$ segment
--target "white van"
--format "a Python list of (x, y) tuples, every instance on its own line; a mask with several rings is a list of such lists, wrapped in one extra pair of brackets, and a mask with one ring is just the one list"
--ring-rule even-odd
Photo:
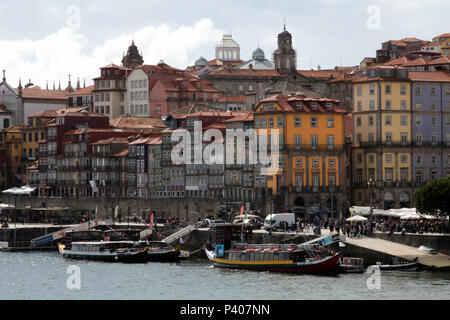
[(267, 231), (268, 230), (272, 228), (282, 228), (282, 227), (284, 223), (287, 227), (291, 227), (292, 224), (295, 224), (295, 214), (293, 213), (282, 213), (280, 214), (271, 214), (266, 217), (264, 221), (264, 227)]

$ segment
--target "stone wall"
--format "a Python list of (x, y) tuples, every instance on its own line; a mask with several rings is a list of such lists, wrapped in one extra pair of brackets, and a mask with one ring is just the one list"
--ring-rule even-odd
[[(154, 199), (146, 199), (100, 198), (96, 199), (92, 198), (75, 199), (67, 198), (55, 198), (27, 197), (17, 197), (17, 207), (31, 206), (32, 207), (41, 207), (43, 200), (48, 207), (67, 207), (74, 210), (81, 209), (89, 209), (93, 211), (98, 207), (98, 217), (101, 219), (112, 216), (117, 205), (119, 206), (122, 217), (126, 217), (129, 209), (131, 215), (136, 214), (141, 217), (144, 210), (155, 211), (157, 218), (177, 217), (184, 218), (188, 217), (190, 221), (196, 221), (199, 217), (204, 218), (210, 215), (215, 216), (219, 214), (222, 200), (216, 199), (194, 199), (190, 198)], [(10, 202), (7, 196), (1, 196), (0, 201), (4, 203)], [(10, 203), (15, 203), (12, 199)]]
[(450, 255), (450, 235), (433, 235), (409, 234), (401, 235), (401, 233), (394, 233), (393, 235), (389, 235), (389, 233), (380, 233), (376, 232), (378, 233), (374, 233), (374, 237), (398, 243), (406, 245), (417, 248), (421, 246), (426, 246), (435, 249), (439, 252), (443, 254)]

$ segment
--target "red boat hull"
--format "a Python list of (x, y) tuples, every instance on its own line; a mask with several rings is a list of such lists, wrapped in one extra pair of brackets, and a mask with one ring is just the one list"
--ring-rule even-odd
[(213, 258), (212, 261), (215, 267), (260, 271), (264, 271), (288, 273), (307, 274), (331, 274), (337, 272), (337, 267), (339, 262), (340, 254), (338, 253), (333, 256), (325, 258), (316, 262), (302, 264), (300, 263), (280, 263), (272, 264), (269, 262), (265, 263), (251, 264), (245, 261), (232, 261)]

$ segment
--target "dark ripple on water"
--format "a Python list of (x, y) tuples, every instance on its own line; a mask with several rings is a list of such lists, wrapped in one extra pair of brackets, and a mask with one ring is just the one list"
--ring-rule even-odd
[[(328, 276), (295, 275), (220, 269), (213, 268), (209, 262), (201, 259), (176, 263), (123, 264), (68, 260), (62, 258), (58, 253), (0, 253), (0, 299), (12, 300), (27, 299), (114, 299), (125, 300), (129, 299), (174, 300), (247, 300), (341, 299), (450, 299), (450, 273), (412, 272), (404, 272), (398, 271), (382, 273), (380, 290), (368, 290), (366, 282), (369, 275), (363, 274)], [(70, 265), (78, 265), (81, 270), (81, 291), (72, 291), (66, 288), (66, 281), (69, 276), (66, 272)]]

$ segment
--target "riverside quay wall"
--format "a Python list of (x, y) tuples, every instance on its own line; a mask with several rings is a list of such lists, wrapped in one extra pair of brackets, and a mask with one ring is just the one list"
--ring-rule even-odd
[(417, 248), (421, 246), (426, 246), (435, 249), (439, 252), (443, 254), (450, 255), (450, 235), (438, 234), (407, 234), (395, 233), (391, 235), (388, 233), (380, 233), (376, 232), (373, 236), (377, 238), (394, 242), (406, 245)]
[[(60, 208), (68, 208), (74, 210), (90, 210), (94, 211), (97, 206), (97, 217), (101, 219), (112, 217), (114, 214), (116, 206), (119, 206), (121, 216), (134, 215), (142, 217), (143, 212), (155, 212), (157, 218), (187, 218), (191, 221), (195, 221), (199, 218), (205, 218), (208, 216), (217, 216), (220, 212), (222, 207), (226, 207), (226, 200), (222, 199), (196, 199), (188, 198), (152, 199), (108, 198), (82, 198), (78, 199), (66, 198), (48, 198), (21, 196), (17, 198), (17, 207), (22, 208), (30, 206), (32, 208), (40, 208), (44, 201), (47, 208), (57, 207)], [(4, 203), (10, 203), (14, 205), (14, 199), (4, 195), (1, 195), (0, 200)], [(230, 208), (245, 205), (242, 203), (229, 203)]]

